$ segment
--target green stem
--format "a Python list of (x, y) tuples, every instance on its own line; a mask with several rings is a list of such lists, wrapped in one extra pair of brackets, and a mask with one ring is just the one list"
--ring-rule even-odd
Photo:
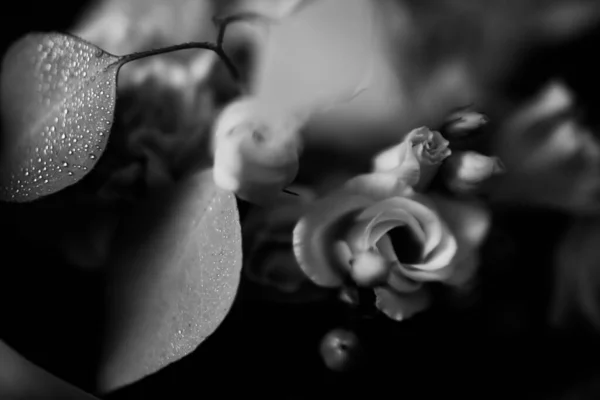
[(129, 62), (157, 55), (188, 49), (206, 49), (215, 52), (224, 63), (235, 81), (239, 84), (240, 78), (240, 74), (236, 67), (224, 51), (220, 45), (208, 42), (190, 42), (162, 48), (149, 50), (147, 51), (138, 52), (123, 56), (119, 59), (119, 63), (123, 65)]

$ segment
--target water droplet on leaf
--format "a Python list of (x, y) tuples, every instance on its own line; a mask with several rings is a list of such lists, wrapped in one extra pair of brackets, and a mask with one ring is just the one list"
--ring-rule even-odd
[[(0, 99), (2, 118), (2, 138), (0, 160), (0, 200), (24, 202), (57, 192), (81, 179), (94, 166), (105, 147), (108, 134), (112, 125), (116, 91), (116, 79), (122, 58), (107, 53), (97, 47), (74, 36), (60, 33), (31, 33), (16, 41), (5, 54), (2, 64), (2, 74), (0, 78)], [(66, 172), (60, 168), (62, 161), (83, 164), (73, 180), (73, 172)], [(45, 179), (34, 180), (27, 170), (40, 171), (43, 165), (47, 165), (50, 171)], [(89, 153), (89, 148), (101, 149), (92, 158)]]

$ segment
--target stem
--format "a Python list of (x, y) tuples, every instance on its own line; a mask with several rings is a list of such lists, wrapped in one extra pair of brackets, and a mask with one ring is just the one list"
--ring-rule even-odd
[(233, 79), (239, 84), (240, 79), (240, 75), (236, 67), (223, 50), (221, 45), (208, 42), (189, 42), (162, 48), (134, 53), (123, 56), (119, 59), (119, 64), (123, 65), (129, 62), (157, 55), (164, 54), (176, 51), (188, 49), (206, 49), (215, 52), (224, 63), (229, 71)]
[(283, 189), (283, 192), (289, 194), (296, 196), (300, 196), (298, 194), (287, 189)]
[(222, 47), (226, 32), (226, 28), (231, 24), (236, 22), (251, 21), (273, 22), (275, 21), (267, 16), (252, 12), (243, 12), (241, 13), (224, 17), (214, 17), (213, 22), (218, 29), (217, 44), (218, 46)]
[(229, 16), (222, 18), (217, 17), (213, 18), (213, 23), (217, 26), (218, 30), (217, 39), (216, 43), (206, 42), (190, 42), (157, 49), (134, 53), (120, 57), (118, 63), (121, 66), (129, 62), (152, 56), (188, 49), (205, 49), (215, 52), (226, 66), (235, 82), (240, 86), (241, 84), (241, 78), (237, 68), (223, 49), (223, 44), (226, 32), (226, 28), (231, 24), (236, 22), (249, 20), (272, 21), (272, 19), (263, 15), (251, 12), (247, 12)]

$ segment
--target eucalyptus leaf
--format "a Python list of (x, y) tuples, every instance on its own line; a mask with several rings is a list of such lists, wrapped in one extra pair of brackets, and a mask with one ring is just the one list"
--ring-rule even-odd
[(28, 34), (13, 44), (4, 56), (0, 80), (0, 110), (2, 114), (2, 135), (0, 143), (0, 201), (27, 202), (59, 191), (83, 178), (95, 165), (105, 148), (114, 117), (118, 72), (123, 65), (131, 61), (179, 50), (195, 48), (215, 51), (235, 79), (239, 76), (236, 68), (224, 52), (220, 43), (192, 42), (121, 56), (115, 56), (80, 38), (67, 34), (52, 32)]
[(216, 187), (212, 178), (212, 171), (207, 170), (177, 183), (167, 190), (163, 189), (148, 198), (126, 220), (121, 231), (117, 234), (107, 274), (107, 292), (106, 337), (100, 369), (99, 384), (101, 391), (109, 391), (138, 380), (157, 371), (191, 352), (215, 330), (227, 314), (234, 300), (240, 278), (242, 258), (240, 226), (235, 196)]
[(31, 201), (45, 195), (51, 194), (77, 182), (91, 170), (104, 150), (112, 124), (116, 94), (117, 74), (124, 62), (123, 58), (109, 54), (96, 46), (71, 35), (59, 33), (31, 33), (16, 41), (9, 49), (3, 58), (0, 86), (0, 107), (2, 114), (2, 144), (0, 155), (0, 200), (22, 202)]

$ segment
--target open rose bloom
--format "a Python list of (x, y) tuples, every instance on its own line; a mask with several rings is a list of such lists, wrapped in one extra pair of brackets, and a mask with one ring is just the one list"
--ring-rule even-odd
[(342, 287), (350, 282), (362, 286), (373, 287), (377, 298), (376, 307), (393, 320), (402, 320), (424, 310), (431, 304), (432, 296), (428, 282), (441, 282), (454, 287), (461, 287), (467, 284), (473, 276), (478, 263), (478, 248), (485, 237), (490, 223), (488, 213), (477, 200), (459, 200), (426, 193), (427, 186), (443, 162), (451, 153), (446, 140), (438, 133), (425, 128), (419, 128), (409, 133), (400, 144), (381, 153), (374, 161), (375, 172), (354, 177), (335, 191), (313, 203), (294, 230), (294, 251), (301, 268), (313, 282), (326, 287)]

